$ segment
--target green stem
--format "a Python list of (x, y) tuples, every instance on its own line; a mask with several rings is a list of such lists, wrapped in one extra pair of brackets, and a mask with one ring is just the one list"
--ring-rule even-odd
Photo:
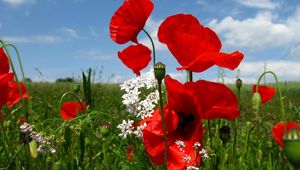
[[(236, 118), (235, 121), (235, 134), (234, 138), (233, 151), (233, 159), (235, 160), (236, 147), (237, 139), (237, 135), (238, 129), (237, 131), (238, 123), (238, 118)], [(240, 105), (240, 88), (238, 88), (237, 97), (238, 95), (238, 105)]]
[(155, 48), (153, 40), (148, 32), (143, 28), (142, 31), (143, 29), (143, 31), (147, 36), (149, 38), (151, 42), (152, 47), (153, 59), (153, 67), (156, 63)]
[(281, 118), (284, 122), (284, 133), (286, 136), (286, 115), (283, 103), (283, 100), (281, 91), (278, 79), (275, 73), (271, 71), (267, 71), (262, 74), (260, 76), (257, 82), (256, 91), (257, 93), (258, 91), (258, 87), (261, 80), (265, 75), (269, 73), (269, 74), (273, 75), (274, 79), (275, 77), (276, 84), (278, 91), (280, 100), (281, 110)]
[(161, 85), (162, 87), (162, 82), (160, 81), (158, 81), (158, 87), (159, 95), (160, 107), (162, 122), (163, 131), (164, 135), (164, 142), (165, 146), (164, 151), (164, 166), (166, 170), (167, 168), (167, 159), (168, 155), (167, 157), (168, 151), (168, 142), (166, 130), (166, 125), (164, 112), (163, 105), (162, 94), (162, 90)]
[[(21, 60), (18, 50), (15, 45), (8, 43), (7, 42), (6, 46), (10, 46), (13, 47), (17, 55), (18, 60), (22, 75), (23, 81), (25, 81), (25, 76), (24, 71)], [(1, 48), (4, 47), (3, 45)]]
[(193, 82), (193, 72), (188, 70), (187, 71), (187, 82)]

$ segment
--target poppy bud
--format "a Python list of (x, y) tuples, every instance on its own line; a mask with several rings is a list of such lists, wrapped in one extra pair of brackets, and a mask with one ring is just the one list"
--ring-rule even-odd
[(239, 90), (242, 86), (242, 81), (239, 77), (236, 81), (236, 86)]
[(219, 130), (219, 137), (222, 141), (224, 145), (225, 145), (228, 140), (229, 140), (231, 136), (230, 135), (230, 127), (229, 127), (225, 125), (223, 125)]
[(253, 112), (257, 115), (258, 113), (261, 101), (261, 97), (259, 93), (257, 92), (255, 92), (252, 97), (252, 108)]
[(154, 72), (155, 78), (159, 81), (157, 82), (161, 82), (165, 76), (166, 72), (166, 66), (161, 62), (159, 62), (155, 64), (154, 67)]
[(298, 129), (292, 129), (287, 132), (287, 133), (288, 134), (283, 137), (284, 147), (284, 151), (286, 156), (289, 161), (296, 169), (300, 168), (300, 130)]

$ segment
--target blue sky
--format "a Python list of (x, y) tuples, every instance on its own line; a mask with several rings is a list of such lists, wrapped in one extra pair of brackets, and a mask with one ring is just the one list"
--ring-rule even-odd
[[(17, 46), (21, 54), (26, 76), (37, 81), (53, 81), (58, 78), (65, 77), (72, 77), (79, 78), (81, 71), (90, 67), (96, 70), (96, 81), (110, 81), (119, 82), (135, 76), (129, 69), (124, 66), (117, 56), (117, 52), (122, 50), (130, 44), (118, 45), (111, 40), (109, 34), (109, 24), (111, 17), (123, 2), (122, 0), (0, 0), (0, 38)], [(157, 60), (166, 63), (168, 74), (183, 81), (186, 73), (175, 70), (179, 65), (169, 52), (165, 45), (159, 43), (156, 37), (157, 29), (162, 21), (168, 16), (180, 13), (187, 13), (195, 15), (203, 25), (208, 26), (217, 32), (223, 44), (222, 51), (229, 52), (238, 50), (244, 53), (245, 57), (239, 68), (241, 78), (248, 82), (253, 82), (264, 69), (264, 63), (267, 63), (267, 69), (277, 72), (281, 80), (300, 80), (300, 2), (295, 0), (187, 0), (153, 0), (154, 9), (145, 26), (155, 40)], [(195, 74), (199, 78), (216, 81), (218, 68), (214, 67), (204, 72)], [(225, 70), (225, 82), (231, 82), (235, 80), (238, 71)], [(138, 37), (140, 42), (151, 45), (142, 31)]]

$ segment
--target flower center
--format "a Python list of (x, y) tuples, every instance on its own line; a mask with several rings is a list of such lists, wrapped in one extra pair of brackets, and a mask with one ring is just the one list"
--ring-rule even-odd
[(180, 130), (181, 129), (183, 130), (186, 126), (187, 125), (192, 122), (195, 118), (193, 114), (185, 115), (184, 113), (180, 112), (178, 113), (177, 113), (179, 118), (179, 122), (177, 128), (178, 129)]

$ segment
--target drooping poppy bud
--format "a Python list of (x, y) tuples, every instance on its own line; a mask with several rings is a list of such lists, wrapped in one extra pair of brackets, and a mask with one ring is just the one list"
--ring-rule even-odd
[(286, 156), (289, 161), (296, 169), (300, 168), (300, 130), (296, 128), (290, 130), (286, 133), (288, 134), (283, 137), (284, 147), (284, 151)]
[(255, 115), (258, 115), (260, 105), (261, 101), (261, 97), (259, 93), (257, 92), (255, 92), (252, 97), (252, 109), (254, 114), (255, 112)]
[(239, 91), (242, 86), (242, 81), (239, 77), (236, 81), (236, 86), (238, 89)]
[(231, 137), (230, 134), (230, 127), (229, 127), (225, 125), (223, 125), (219, 130), (219, 137), (222, 141), (224, 145), (225, 145), (230, 138)]
[(159, 81), (157, 82), (161, 82), (164, 78), (166, 73), (166, 66), (161, 62), (159, 62), (155, 64), (154, 67), (154, 72), (155, 78)]

